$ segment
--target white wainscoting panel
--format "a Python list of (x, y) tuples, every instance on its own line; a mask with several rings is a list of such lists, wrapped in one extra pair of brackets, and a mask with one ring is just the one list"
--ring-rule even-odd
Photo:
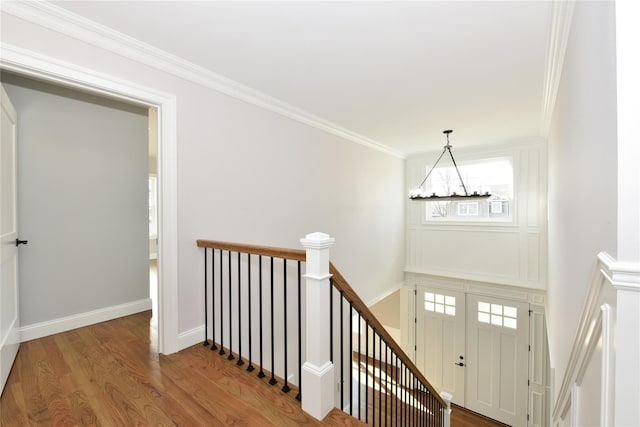
[[(537, 289), (545, 289), (547, 276), (546, 213), (546, 155), (543, 140), (532, 139), (524, 141), (515, 141), (507, 145), (486, 146), (480, 151), (464, 148), (455, 150), (456, 159), (460, 162), (493, 158), (512, 158), (514, 174), (514, 198), (511, 204), (512, 216), (510, 221), (502, 222), (496, 221), (426, 220), (427, 202), (412, 201), (407, 198), (406, 266), (407, 272), (449, 277)], [(406, 162), (407, 195), (410, 187), (422, 181), (428, 167), (432, 166), (438, 154), (425, 153), (410, 156)]]

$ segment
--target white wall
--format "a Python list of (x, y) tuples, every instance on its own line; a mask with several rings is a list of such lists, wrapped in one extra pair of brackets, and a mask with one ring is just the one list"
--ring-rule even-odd
[(559, 387), (564, 374), (589, 284), (594, 273), (598, 253), (604, 251), (616, 256), (617, 193), (615, 40), (614, 2), (576, 2), (571, 30), (553, 117), (549, 139), (549, 256), (548, 314), (551, 363), (555, 371), (555, 386)]
[(507, 157), (512, 158), (514, 170), (514, 188), (513, 221), (506, 223), (425, 222), (425, 202), (408, 200), (409, 190), (423, 179), (428, 168), (432, 167), (441, 152), (436, 152), (413, 155), (407, 159), (406, 178), (407, 245), (406, 270), (412, 273), (494, 283), (504, 285), (542, 289), (546, 288), (546, 162), (544, 141), (538, 138), (479, 148), (456, 147), (452, 150), (458, 164), (467, 160)]
[(203, 86), (47, 29), (3, 12), (1, 39), (7, 43), (106, 74), (111, 77), (176, 95), (177, 100), (178, 214), (178, 266), (179, 332), (188, 331), (201, 325), (204, 319), (199, 307), (202, 296), (202, 252), (194, 245), (197, 238), (205, 238), (299, 248), (299, 239), (311, 231), (324, 231), (337, 239), (332, 254), (333, 261), (364, 300), (371, 300), (402, 282), (404, 251), (404, 194), (403, 160), (352, 142), (244, 102)]
[(1, 78), (18, 114), (18, 215), (21, 238), (29, 240), (29, 244), (21, 249), (19, 270), (21, 323), (23, 327), (109, 307), (145, 300), (149, 295), (147, 200), (147, 112), (145, 108), (135, 107), (3, 73)]

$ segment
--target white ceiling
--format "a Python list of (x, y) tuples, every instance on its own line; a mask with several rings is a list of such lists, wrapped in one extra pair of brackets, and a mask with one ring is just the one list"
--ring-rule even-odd
[(445, 140), (441, 130), (454, 129), (451, 140), (453, 146), (502, 142), (542, 135), (543, 96), (552, 4), (548, 1), (313, 2), (111, 1), (60, 1), (56, 5), (114, 29), (282, 101), (364, 137), (406, 154), (441, 148)]

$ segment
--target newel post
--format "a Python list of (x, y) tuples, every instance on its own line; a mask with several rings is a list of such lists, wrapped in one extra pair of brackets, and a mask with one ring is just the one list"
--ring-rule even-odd
[(446, 407), (442, 408), (443, 414), (443, 427), (450, 427), (451, 406), (451, 402), (453, 397), (452, 394), (442, 391), (440, 395), (446, 403)]
[(329, 327), (329, 288), (330, 284), (329, 261), (330, 248), (336, 240), (326, 234), (317, 232), (308, 235), (299, 241), (306, 250), (306, 309), (306, 359), (302, 367), (301, 390), (301, 397), (302, 409), (317, 419), (322, 420), (334, 407), (334, 367), (330, 360), (329, 349), (330, 332)]

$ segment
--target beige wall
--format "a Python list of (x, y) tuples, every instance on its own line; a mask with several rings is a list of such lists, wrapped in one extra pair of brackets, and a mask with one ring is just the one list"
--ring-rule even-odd
[(384, 326), (388, 326), (392, 328), (399, 329), (400, 327), (400, 290), (397, 290), (370, 307), (370, 308), (373, 313)]

